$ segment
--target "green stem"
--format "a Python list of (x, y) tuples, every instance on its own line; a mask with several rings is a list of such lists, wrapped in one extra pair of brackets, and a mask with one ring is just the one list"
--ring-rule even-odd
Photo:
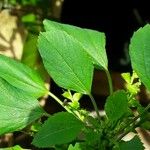
[[(150, 108), (150, 103), (146, 106), (148, 107), (145, 107), (144, 111), (140, 114), (138, 116), (134, 117), (134, 119), (127, 124), (126, 125), (124, 128), (124, 129), (128, 127), (138, 119)], [(130, 130), (126, 130), (125, 132), (118, 137), (117, 141), (119, 141), (126, 135), (130, 132)], [(137, 124), (134, 124), (134, 126), (132, 128), (135, 126), (137, 126)]]
[(89, 96), (91, 100), (92, 103), (97, 115), (99, 120), (101, 120), (101, 119), (98, 109), (97, 105), (94, 98), (90, 93)]
[(47, 113), (44, 113), (43, 116), (48, 117), (52, 116), (51, 115)]
[(107, 70), (105, 70), (105, 72), (107, 76), (109, 87), (110, 95), (114, 94), (113, 93), (113, 90), (112, 79), (109, 71)]
[(50, 92), (47, 94), (54, 99), (65, 109), (67, 110), (65, 111), (72, 112), (65, 106), (64, 106), (63, 102), (57, 97), (52, 93)]

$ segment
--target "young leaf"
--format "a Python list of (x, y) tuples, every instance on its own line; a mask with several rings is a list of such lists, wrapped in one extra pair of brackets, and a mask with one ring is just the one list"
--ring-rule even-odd
[(65, 91), (62, 95), (63, 97), (68, 99), (72, 101), (73, 97), (71, 93), (69, 92), (71, 91)]
[(76, 138), (83, 127), (83, 123), (79, 120), (75, 118), (72, 114), (65, 112), (60, 112), (51, 117), (45, 122), (43, 126), (35, 136), (34, 141), (33, 139), (33, 144), (38, 147), (51, 147), (49, 146), (64, 144), (70, 142)]
[(75, 101), (79, 101), (81, 99), (82, 95), (81, 93), (75, 93), (73, 96), (73, 100)]
[(77, 143), (73, 146), (74, 145), (70, 144), (68, 150), (82, 150), (79, 143)]
[(149, 90), (150, 90), (150, 58), (150, 42), (149, 44), (150, 38), (150, 26), (149, 24), (147, 25), (135, 32), (131, 40), (130, 49), (130, 54), (132, 66), (135, 71), (139, 77), (140, 79)]
[(12, 147), (6, 148), (0, 148), (0, 150), (28, 150), (26, 149), (21, 148), (19, 145), (17, 145)]
[(125, 73), (122, 73), (121, 75), (124, 80), (129, 84), (131, 84), (131, 76), (129, 72)]
[(21, 19), (21, 21), (24, 23), (32, 23), (36, 22), (36, 17), (34, 13), (30, 13), (26, 15), (24, 15)]
[(144, 150), (144, 148), (143, 144), (138, 137), (139, 136), (135, 136), (132, 140), (125, 142), (123, 142), (119, 143), (119, 150)]
[(83, 51), (81, 46), (74, 39), (64, 32), (59, 30), (52, 30), (48, 32), (41, 33), (39, 37), (38, 45), (40, 53), (43, 59), (44, 65), (48, 72), (57, 84), (62, 87), (67, 89), (76, 91), (80, 93), (87, 94), (89, 94), (91, 90), (92, 79), (93, 75), (93, 66), (91, 60), (90, 61), (88, 54)]
[(114, 122), (112, 121), (116, 121), (122, 117), (128, 110), (128, 103), (127, 96), (124, 90), (119, 90), (121, 91), (117, 91), (113, 93), (113, 94), (108, 97), (105, 105), (105, 109), (107, 116), (110, 120), (110, 121)]
[(32, 122), (39, 118), (43, 115), (44, 111), (39, 105), (37, 100), (36, 99), (29, 96), (23, 91), (14, 87), (4, 80), (5, 79), (0, 78), (0, 135), (10, 132), (17, 131), (23, 128)]
[(48, 31), (54, 30), (56, 31), (60, 30), (62, 31), (71, 38), (75, 41), (76, 41), (76, 43), (82, 47), (82, 50), (86, 52), (92, 59), (94, 64), (100, 67), (101, 67), (101, 69), (107, 70), (108, 65), (107, 54), (106, 56), (105, 45), (105, 37), (104, 33), (103, 33), (88, 29), (84, 29), (70, 25), (67, 25), (54, 22), (49, 20), (46, 20), (42, 23), (44, 23), (45, 30)]
[(4, 79), (12, 85), (14, 85), (13, 86), (25, 91), (32, 96), (37, 98), (44, 95), (44, 94), (48, 92), (49, 91), (45, 88), (44, 83), (38, 74), (33, 70), (27, 66), (23, 64), (5, 56), (1, 55), (0, 56), (0, 77)]

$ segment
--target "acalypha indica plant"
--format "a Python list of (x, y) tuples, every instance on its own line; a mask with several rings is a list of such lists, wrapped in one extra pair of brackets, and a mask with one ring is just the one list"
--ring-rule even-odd
[[(121, 74), (125, 81), (125, 89), (114, 91), (113, 88), (111, 76), (108, 67), (108, 62), (105, 47), (105, 34), (103, 33), (88, 29), (84, 29), (69, 25), (62, 24), (47, 20), (44, 20), (44, 25), (45, 31), (40, 33), (38, 40), (38, 49), (44, 64), (45, 68), (52, 79), (63, 89), (62, 95), (64, 98), (60, 99), (45, 87), (44, 81), (36, 71), (21, 63), (5, 56), (0, 55), (0, 135), (12, 132), (19, 131), (28, 126), (28, 131), (33, 137), (32, 144), (38, 148), (46, 148), (60, 150), (132, 150), (144, 150), (143, 144), (136, 133), (136, 128), (139, 127), (148, 130), (150, 129), (150, 112), (149, 114), (150, 103), (145, 108), (140, 104), (136, 98), (138, 93), (140, 92), (140, 85), (143, 84), (150, 91), (150, 25), (148, 24), (136, 31), (132, 36), (129, 47), (129, 53), (133, 70), (133, 72)], [(107, 98), (104, 108), (106, 115), (102, 116), (92, 95), (91, 90), (94, 68), (102, 70), (106, 73), (108, 80), (110, 94)], [(37, 99), (47, 94), (60, 104), (64, 108), (64, 112), (59, 112), (52, 115), (47, 113), (40, 105)], [(79, 101), (82, 95), (87, 95), (91, 99), (91, 103), (96, 113), (96, 116), (91, 115), (91, 113), (81, 107)], [(135, 136), (129, 141), (124, 141), (122, 138), (131, 132), (135, 132)], [(41, 117), (46, 116), (46, 121), (41, 121)]]

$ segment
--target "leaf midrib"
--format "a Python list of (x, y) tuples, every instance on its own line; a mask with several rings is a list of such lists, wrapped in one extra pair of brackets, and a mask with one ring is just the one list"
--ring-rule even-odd
[[(74, 126), (61, 129), (54, 131), (56, 132), (50, 133), (50, 132), (47, 134), (45, 134), (47, 135), (40, 138), (38, 139), (42, 140), (51, 135), (63, 132), (67, 130), (69, 130), (73, 129), (77, 127), (80, 127), (82, 125), (74, 125)], [(67, 123), (66, 122), (66, 124), (67, 124)]]
[[(18, 81), (20, 83), (28, 86), (33, 88), (38, 89), (41, 91), (41, 90), (44, 91), (45, 90), (46, 92), (46, 88), (42, 88), (42, 86), (36, 86), (39, 84), (31, 84), (35, 82), (29, 83), (24, 80), (18, 80), (18, 78), (14, 76), (13, 76), (8, 77)], [(14, 87), (21, 89), (20, 87), (14, 85), (6, 78), (4, 77), (7, 76), (5, 77), (9, 76), (4, 74), (4, 73), (0, 73), (3, 75), (1, 76), (0, 74), (0, 77), (10, 84)], [(22, 90), (24, 90), (23, 88)], [(31, 79), (31, 81), (32, 81), (32, 80)]]
[[(28, 77), (29, 76), (29, 80), (28, 81), (30, 82), (28, 82), (25, 80), (21, 80), (21, 78), (16, 75), (17, 76), (10, 76), (9, 79), (10, 77), (13, 78), (21, 83), (24, 83), (26, 85), (30, 85), (28, 86), (34, 87), (40, 89), (44, 90), (43, 89), (40, 85), (39, 87), (39, 84), (35, 83), (31, 78), (30, 80), (30, 75), (27, 74), (29, 73), (25, 72), (23, 73), (27, 75), (26, 77)], [(8, 65), (9, 61), (7, 60), (5, 61), (8, 63), (3, 62), (5, 63), (5, 67), (6, 65), (9, 70), (10, 66)], [(0, 73), (4, 76), (2, 78), (6, 80), (7, 82), (9, 81), (4, 78), (4, 77), (9, 75), (6, 74), (5, 76), (5, 73)], [(30, 70), (31, 72), (33, 71), (31, 70)], [(20, 63), (19, 61), (18, 64)], [(22, 63), (21, 65), (23, 65)], [(24, 69), (22, 70), (24, 71)], [(20, 73), (20, 70), (19, 71)]]
[[(24, 108), (14, 106), (16, 107), (14, 107), (9, 105), (1, 104), (0, 102), (0, 106), (8, 107), (14, 109), (16, 109), (29, 112), (30, 111), (34, 110), (35, 111), (33, 112), (41, 112), (36, 110), (36, 111), (35, 110), (35, 108), (38, 108), (36, 107), (31, 109), (25, 108), (27, 109)], [(40, 110), (40, 107), (39, 108)]]
[[(74, 74), (76, 78), (80, 83), (85, 90), (86, 93), (90, 93), (89, 92), (85, 86), (81, 81), (77, 74), (76, 74), (68, 63), (64, 58), (57, 48), (53, 45), (50, 45), (54, 47), (54, 48), (64, 61), (67, 66), (68, 66), (69, 70), (71, 70)], [(43, 37), (49, 42), (50, 42), (47, 37), (48, 36), (44, 36), (43, 34)], [(80, 91), (83, 91), (81, 87), (76, 83), (76, 86), (80, 89), (82, 90)], [(49, 31), (49, 33), (50, 33), (50, 32)]]
[[(76, 38), (67, 31), (66, 31), (66, 29), (62, 26), (60, 24), (59, 26), (61, 29), (56, 29), (62, 32), (65, 32), (66, 34), (72, 37), (84, 50), (91, 57), (90, 53), (88, 51), (87, 52), (85, 46), (83, 46), (83, 44)], [(96, 62), (105, 69), (104, 70), (108, 70), (98, 62), (95, 57), (92, 56), (93, 59), (94, 59), (95, 62)], [(85, 31), (88, 35), (89, 38), (91, 39), (91, 37), (88, 32), (85, 31), (85, 29), (82, 30)], [(98, 49), (94, 46), (93, 42), (91, 42), (94, 48), (98, 51)], [(101, 57), (104, 65), (105, 64), (105, 62), (103, 57)], [(47, 30), (46, 32), (49, 32), (49, 30)], [(79, 30), (79, 29), (76, 29)], [(92, 40), (89, 40), (92, 41)], [(61, 29), (63, 29), (61, 30)], [(77, 28), (78, 28), (78, 27)], [(62, 30), (63, 30), (63, 31)], [(107, 66), (107, 65), (106, 66)]]

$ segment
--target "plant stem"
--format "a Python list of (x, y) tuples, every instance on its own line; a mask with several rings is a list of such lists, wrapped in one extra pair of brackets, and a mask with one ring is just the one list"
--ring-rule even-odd
[(71, 110), (66, 106), (64, 104), (60, 99), (53, 94), (54, 93), (49, 92), (48, 95), (57, 101), (67, 112), (71, 113), (76, 117), (82, 121), (84, 120), (82, 118), (81, 120), (80, 114), (77, 112), (75, 112)]
[[(124, 129), (131, 125), (133, 123), (143, 115), (150, 107), (150, 103), (146, 106), (148, 107), (145, 107), (144, 111), (140, 114), (138, 116), (134, 117), (134, 119), (127, 124), (126, 125), (124, 128)], [(123, 134), (118, 137), (117, 141), (119, 141), (126, 135), (130, 132), (130, 130), (126, 130)], [(135, 123), (133, 127), (137, 125), (138, 124), (136, 124)]]
[(109, 86), (110, 96), (113, 92), (113, 90), (112, 79), (110, 73), (108, 70), (105, 70), (105, 72), (107, 76)]
[(93, 94), (89, 94), (89, 96), (93, 105), (99, 120), (101, 120), (101, 119), (98, 109), (97, 105), (93, 96), (91, 95)]
[(50, 92), (47, 94), (54, 99), (65, 109), (67, 110), (65, 111), (72, 112), (65, 106), (64, 106), (63, 102), (57, 97), (52, 93)]
[(47, 113), (44, 113), (43, 116), (48, 117), (52, 116), (51, 115)]

